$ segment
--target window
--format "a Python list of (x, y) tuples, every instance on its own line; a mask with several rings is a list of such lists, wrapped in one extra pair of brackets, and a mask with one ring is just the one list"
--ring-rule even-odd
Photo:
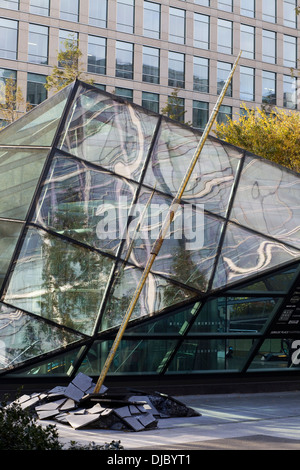
[(210, 17), (206, 15), (195, 13), (194, 16), (194, 47), (196, 47), (208, 50), (209, 49), (210, 37)]
[(221, 10), (232, 12), (233, 10), (233, 0), (219, 0), (218, 3), (218, 8)]
[(262, 0), (262, 19), (269, 22), (276, 23), (277, 19), (277, 11), (276, 4), (277, 0)]
[[(5, 69), (0, 69), (0, 88), (1, 92), (0, 97), (0, 104), (5, 107), (6, 103), (7, 105), (6, 100), (5, 88), (8, 80), (12, 80), (11, 84), (13, 87), (13, 91), (16, 85), (17, 76), (17, 72), (13, 70)], [(10, 123), (8, 121), (4, 119), (0, 119), (0, 124), (1, 126), (5, 126)]]
[(167, 114), (170, 118), (182, 123), (184, 123), (185, 107), (185, 102), (184, 98), (181, 98), (177, 96), (168, 96), (167, 107), (168, 105), (168, 110)]
[(144, 15), (143, 22), (144, 20), (143, 28), (143, 32), (144, 36), (156, 39), (160, 39), (160, 5), (152, 2), (144, 1)]
[(115, 90), (115, 93), (116, 95), (126, 99), (127, 100), (131, 102), (133, 102), (133, 90), (128, 89), (124, 88), (117, 87)]
[(28, 56), (28, 61), (37, 64), (48, 64), (48, 28), (49, 27), (31, 24), (29, 26)]
[[(65, 30), (60, 30), (59, 33), (59, 52), (64, 52), (66, 49), (66, 42), (71, 42), (78, 43), (78, 33), (73, 32)], [(59, 61), (58, 66), (63, 67), (64, 65), (61, 61), (60, 63)]]
[(133, 79), (133, 44), (119, 41), (116, 41), (116, 77), (131, 79)]
[(248, 16), (246, 17), (254, 18), (255, 16), (255, 0), (239, 0), (241, 1), (240, 8), (241, 15)]
[(285, 76), (283, 78), (283, 103), (284, 107), (291, 109), (296, 109), (297, 107), (297, 77)]
[(199, 5), (206, 6), (210, 6), (210, 0), (194, 0), (194, 3)]
[(79, 16), (79, 0), (60, 0), (60, 19), (76, 22), (78, 22)]
[(105, 28), (107, 27), (107, 0), (89, 0), (89, 25)]
[(154, 112), (159, 113), (159, 95), (154, 93), (148, 92), (142, 92), (142, 106), (147, 109)]
[(242, 51), (242, 56), (249, 59), (255, 59), (255, 28), (251, 26), (241, 24), (240, 29), (240, 47), (243, 52)]
[(268, 104), (275, 105), (276, 103), (276, 73), (267, 71), (263, 71), (262, 78), (262, 102)]
[(194, 100), (193, 103), (193, 127), (196, 128), (203, 130), (205, 127), (208, 121), (209, 117), (209, 104), (206, 102), (198, 101)]
[[(232, 68), (232, 64), (222, 62), (218, 62), (217, 67), (217, 93), (220, 94), (227, 80)], [(226, 92), (226, 96), (232, 96), (232, 81), (231, 81), (228, 88)]]
[(88, 72), (96, 74), (106, 74), (106, 39), (104, 38), (93, 36), (88, 36)]
[(133, 33), (134, 31), (134, 0), (118, 0), (117, 3), (117, 30), (122, 32)]
[(288, 36), (289, 35), (284, 35), (283, 48), (284, 66), (292, 68), (296, 68), (297, 66), (297, 41), (296, 37)]
[(205, 93), (209, 93), (209, 60), (205, 58), (195, 57), (194, 56), (193, 73), (193, 90)]
[(32, 73), (28, 73), (27, 78), (27, 102), (31, 104), (29, 105), (35, 106), (47, 99), (47, 92), (44, 85), (46, 84), (46, 76), (41, 75)]
[(253, 68), (246, 67), (244, 66), (240, 66), (240, 98), (241, 100), (250, 101), (254, 101), (255, 97), (255, 72)]
[(158, 84), (160, 80), (160, 50), (155, 48), (144, 46), (143, 49), (143, 81), (151, 83), (154, 83)]
[(185, 42), (185, 11), (180, 9), (170, 7), (169, 20), (169, 40), (176, 43), (180, 44), (184, 44)]
[(272, 31), (263, 30), (262, 35), (262, 55), (263, 61), (268, 63), (275, 64), (276, 62), (276, 33)]
[(19, 10), (19, 0), (0, 0), (0, 6), (1, 8), (5, 8), (15, 10)]
[(175, 87), (184, 88), (185, 84), (185, 58), (184, 54), (180, 53), (173, 52), (169, 52), (168, 78), (168, 86)]
[(30, 13), (46, 16), (49, 16), (49, 6), (50, 0), (30, 0)]
[(292, 28), (296, 28), (297, 26), (297, 16), (296, 12), (297, 4), (297, 0), (284, 0), (283, 7), (284, 25)]
[(217, 121), (219, 124), (223, 123), (227, 124), (228, 120), (229, 119), (227, 118), (232, 119), (232, 106), (222, 105), (221, 104), (219, 112), (217, 116)]
[(218, 52), (222, 53), (231, 54), (232, 54), (233, 50), (233, 31), (232, 22), (226, 20), (218, 19)]
[(0, 18), (0, 57), (8, 59), (17, 59), (17, 51), (18, 29), (18, 22), (14, 20), (10, 20), (2, 18)]
[[(16, 83), (17, 77), (17, 72), (13, 70), (5, 69), (0, 69), (0, 87), (1, 89), (6, 86), (7, 80), (13, 80), (14, 83)], [(0, 97), (0, 101), (2, 105), (4, 104), (5, 94), (3, 93), (1, 93)]]

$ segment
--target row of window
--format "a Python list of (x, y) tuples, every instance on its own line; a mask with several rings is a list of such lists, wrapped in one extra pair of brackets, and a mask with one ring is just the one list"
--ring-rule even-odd
[[(48, 64), (49, 27), (29, 23), (28, 50), (28, 61), (37, 64)], [(0, 18), (0, 58), (17, 60), (18, 50), (18, 21)], [(88, 72), (100, 74), (106, 74), (106, 38), (88, 35)], [(117, 76), (133, 79), (133, 56), (134, 44), (121, 41), (117, 41)], [(262, 57), (264, 63), (277, 64), (277, 37), (275, 32), (262, 30)], [(255, 60), (255, 27), (241, 24), (240, 29), (240, 42), (244, 57)], [(297, 68), (297, 38), (287, 35), (283, 35), (283, 65), (290, 68)], [(232, 22), (219, 19), (219, 30), (218, 39), (219, 51), (225, 53), (232, 53), (233, 46), (232, 35)], [(153, 69), (153, 83), (159, 83), (159, 71), (160, 49), (151, 47), (144, 47), (144, 66)], [(170, 52), (170, 60), (173, 64), (174, 74), (174, 79), (179, 87), (184, 87), (184, 79), (177, 78), (183, 74), (182, 65), (185, 54), (181, 53)], [(198, 47), (205, 49), (209, 47), (208, 17), (197, 15), (197, 21), (204, 21), (204, 28), (200, 24), (196, 31), (200, 31), (197, 43)], [(64, 41), (71, 37), (78, 40), (78, 34), (63, 30), (59, 30), (60, 51), (64, 46)]]
[[(88, 49), (87, 72), (95, 74), (106, 75), (106, 58), (107, 52), (106, 39), (95, 36), (88, 36)], [(47, 64), (48, 37), (43, 26), (30, 25), (29, 32), (28, 61), (34, 63)], [(134, 80), (134, 44), (116, 40), (116, 52), (115, 77)], [(142, 72), (142, 81), (155, 84), (160, 84), (160, 49), (143, 45)], [(168, 86), (175, 88), (185, 88), (185, 53), (168, 51)], [(193, 90), (209, 94), (209, 58), (193, 57)], [(240, 66), (240, 100), (255, 101), (255, 68)], [(263, 87), (262, 92), (263, 100), (274, 101), (276, 78), (276, 73), (263, 71)], [(0, 56), (11, 59), (16, 58), (16, 50), (12, 48), (13, 42), (11, 35), (3, 33), (3, 23), (0, 32), (0, 43), (2, 34), (3, 39)], [(230, 72), (232, 64), (219, 61), (217, 67), (217, 86), (219, 92)], [(286, 96), (294, 97), (292, 90), (296, 87), (294, 78), (290, 76), (284, 76), (284, 83)], [(61, 50), (63, 47), (63, 41), (70, 36), (68, 31), (60, 30)], [(295, 108), (295, 102), (290, 99), (284, 99), (285, 107)], [(291, 53), (286, 55), (286, 60), (290, 59), (289, 66), (294, 66)], [(227, 93), (231, 94), (232, 86)], [(287, 38), (287, 48), (289, 43)]]
[[(32, 73), (27, 73), (27, 102), (34, 106), (39, 104), (47, 98), (47, 93), (45, 88), (46, 76)], [(246, 67), (241, 67), (240, 74), (240, 99), (243, 101), (253, 100), (255, 91), (254, 70)], [(276, 104), (276, 73), (264, 71), (263, 74), (262, 83), (263, 103), (272, 105)], [(208, 121), (209, 115), (209, 102), (197, 100), (193, 100), (193, 113), (192, 121), (193, 127), (203, 129)], [(206, 59), (201, 59), (196, 65), (194, 76), (194, 84), (197, 89), (201, 91), (206, 90), (208, 93), (208, 71)], [(296, 109), (296, 94), (295, 81), (292, 77), (284, 76), (283, 97), (283, 103), (287, 108)], [(142, 93), (142, 106), (159, 114), (160, 98), (159, 94), (146, 91)], [(219, 62), (218, 65), (218, 93), (222, 90), (225, 81), (232, 65)], [(0, 69), (0, 84), (5, 85), (8, 78), (17, 79), (17, 71), (5, 69)], [(232, 117), (232, 106), (223, 105), (220, 110), (217, 120), (224, 123), (228, 116)], [(116, 87), (114, 93), (125, 98), (130, 101), (133, 101), (133, 90), (131, 89)], [(181, 114), (180, 121), (183, 122), (184, 118), (185, 102), (185, 98), (177, 98), (176, 102), (177, 114)], [(228, 87), (227, 95), (232, 95), (232, 88)], [(97, 86), (105, 91), (106, 86), (97, 84)]]
[[(117, 0), (117, 26), (118, 30), (134, 33), (134, 14), (135, 0)], [(108, 0), (89, 0), (89, 21), (91, 25), (103, 27), (107, 27), (107, 12)], [(153, 33), (152, 26), (154, 25), (155, 32), (160, 32), (160, 5), (145, 0), (146, 28), (150, 34)], [(65, 20), (79, 22), (79, 16), (80, 0), (60, 0), (60, 18)], [(288, 27), (297, 28), (297, 17), (296, 12), (297, 0), (283, 0), (283, 24)], [(259, 0), (262, 4), (262, 20), (270, 22), (277, 23), (277, 0)], [(30, 0), (30, 13), (47, 16), (50, 14), (50, 0)], [(256, 0), (240, 0), (240, 14), (252, 18), (256, 18)], [(234, 0), (218, 0), (218, 9), (225, 11), (233, 12), (234, 4)], [(174, 8), (170, 8), (170, 13), (173, 19), (175, 18), (174, 30), (176, 25), (180, 27), (181, 19), (185, 11)], [(19, 9), (19, 0), (0, 0), (0, 7), (17, 10)], [(194, 4), (210, 7), (210, 0), (194, 0)]]
[[(262, 11), (262, 20), (273, 23), (277, 23), (278, 19), (278, 5), (277, 0), (240, 0), (240, 14), (246, 16), (253, 18), (257, 17), (256, 16), (256, 1), (260, 2)], [(296, 10), (297, 6), (297, 0), (283, 0), (283, 24), (288, 27), (295, 28), (297, 27), (297, 14)], [(218, 8), (225, 11), (233, 12), (234, 8), (234, 0), (218, 0)], [(195, 3), (204, 6), (210, 6), (210, 0), (195, 0)]]

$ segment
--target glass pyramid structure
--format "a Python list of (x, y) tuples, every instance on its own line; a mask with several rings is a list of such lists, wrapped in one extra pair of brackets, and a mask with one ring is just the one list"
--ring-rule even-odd
[[(76, 81), (0, 132), (0, 296), (0, 377), (70, 377), (80, 371), (98, 377), (161, 226), (198, 144), (201, 132), (144, 109), (92, 86)], [(293, 346), (300, 333), (300, 175), (210, 136), (199, 158), (178, 210), (142, 291), (109, 373), (116, 376), (192, 374), (284, 370), (297, 370), (297, 361), (293, 361)]]

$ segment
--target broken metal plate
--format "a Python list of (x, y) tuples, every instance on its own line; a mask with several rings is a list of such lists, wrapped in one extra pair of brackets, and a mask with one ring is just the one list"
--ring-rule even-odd
[(71, 426), (75, 429), (78, 429), (86, 426), (98, 420), (100, 416), (100, 413), (96, 414), (91, 414), (87, 413), (89, 414), (79, 415), (72, 415), (66, 416), (66, 419)]
[(66, 397), (73, 399), (75, 402), (79, 402), (82, 398), (84, 394), (84, 392), (75, 386), (74, 387), (73, 383), (70, 383), (66, 389), (64, 393)]
[(140, 421), (135, 417), (126, 417), (122, 418), (124, 422), (125, 422), (135, 431), (140, 431), (144, 429), (144, 427)]

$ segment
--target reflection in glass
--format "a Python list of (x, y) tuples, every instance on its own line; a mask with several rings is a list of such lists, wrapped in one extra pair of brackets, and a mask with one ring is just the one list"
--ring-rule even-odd
[(206, 302), (192, 327), (189, 334), (206, 333), (240, 333), (253, 334), (261, 332), (266, 324), (276, 311), (281, 299), (268, 297), (261, 298), (249, 297), (244, 296), (242, 297), (224, 297), (214, 298)]
[(0, 304), (0, 328), (1, 332), (0, 351), (0, 369), (3, 370), (13, 367), (28, 360), (39, 356), (62, 348), (81, 339), (79, 336), (62, 329), (56, 328), (39, 319), (26, 314), (20, 310)]
[(296, 276), (299, 272), (299, 265), (296, 266), (274, 274), (267, 276), (263, 277), (259, 280), (253, 281), (250, 283), (244, 284), (240, 286), (235, 289), (231, 289), (231, 292), (237, 291), (241, 292), (264, 293), (268, 292), (281, 293), (287, 293), (291, 286)]
[(14, 145), (47, 146), (51, 146), (54, 137), (69, 94), (73, 86), (74, 85), (69, 85), (55, 95), (38, 106), (1, 131), (0, 136), (1, 145)]
[(0, 148), (0, 217), (24, 220), (26, 216), (34, 193), (43, 168), (44, 163), (49, 150), (23, 149), (21, 147), (16, 149)]
[(246, 157), (244, 166), (238, 188), (235, 198), (231, 215), (231, 219), (241, 224), (264, 234), (274, 237), (279, 240), (293, 245), (300, 249), (300, 202), (299, 198), (300, 188), (300, 184), (299, 177), (280, 166), (271, 165), (259, 159), (255, 159), (250, 157)]
[(105, 258), (94, 252), (69, 243), (57, 237), (52, 236), (41, 230), (29, 229), (19, 256), (14, 267), (5, 297), (5, 302), (29, 312), (42, 316), (57, 323), (87, 334), (91, 334), (93, 330), (104, 291), (111, 268), (112, 262), (109, 258)]
[(24, 377), (24, 375), (27, 377), (48, 377), (46, 378), (53, 377), (70, 377), (73, 370), (74, 359), (80, 354), (81, 348), (75, 349), (69, 350), (71, 351), (66, 351), (62, 354), (57, 354), (38, 362), (35, 359), (34, 365), (26, 366), (19, 371), (13, 371), (12, 374), (13, 377)]
[(136, 189), (136, 185), (120, 177), (115, 177), (105, 171), (97, 170), (90, 167), (84, 162), (64, 157), (57, 153), (49, 170), (33, 219), (35, 223), (52, 229), (62, 234), (86, 244), (115, 255), (120, 244), (126, 227), (129, 210)]
[(126, 103), (117, 101), (97, 90), (85, 90), (79, 88), (78, 94), (62, 134), (60, 142), (60, 148), (83, 159), (99, 165), (123, 176), (138, 180), (150, 145), (158, 118)]
[[(226, 148), (219, 142), (213, 139), (208, 139), (200, 156), (182, 198), (190, 202), (198, 204), (204, 204), (204, 209), (208, 210), (221, 215), (225, 215), (234, 182), (236, 172), (242, 153), (230, 147)], [(178, 189), (185, 175), (186, 170), (195, 153), (200, 138), (199, 134), (192, 130), (170, 121), (163, 120), (161, 127), (159, 138), (153, 151), (144, 182), (152, 186), (156, 185), (157, 189), (173, 196), (177, 194)]]
[(300, 258), (300, 251), (286, 246), (278, 242), (266, 239), (229, 223), (227, 227), (223, 246), (217, 269), (213, 283), (213, 288), (220, 287), (242, 279), (262, 273), (266, 270)]
[(17, 242), (24, 224), (19, 223), (11, 222), (0, 220), (0, 287), (1, 287), (7, 272), (13, 254), (16, 247)]
[[(142, 290), (139, 298), (130, 320), (144, 317), (142, 316), (158, 313), (169, 306), (179, 304), (194, 297), (195, 292), (184, 289), (160, 277), (150, 273)], [(124, 266), (120, 263), (118, 267), (113, 286), (110, 293), (101, 327), (102, 331), (119, 325), (122, 321), (142, 276), (143, 271), (131, 266)]]
[[(202, 205), (183, 204), (178, 207), (172, 222), (152, 267), (152, 272), (180, 282), (202, 291), (206, 291), (211, 275), (223, 225), (221, 221), (204, 214)], [(130, 251), (129, 260), (137, 266), (144, 268), (150, 256), (154, 244), (159, 236), (162, 227), (168, 215), (172, 202), (171, 198), (161, 196), (143, 188), (130, 224), (122, 257), (125, 258)]]

